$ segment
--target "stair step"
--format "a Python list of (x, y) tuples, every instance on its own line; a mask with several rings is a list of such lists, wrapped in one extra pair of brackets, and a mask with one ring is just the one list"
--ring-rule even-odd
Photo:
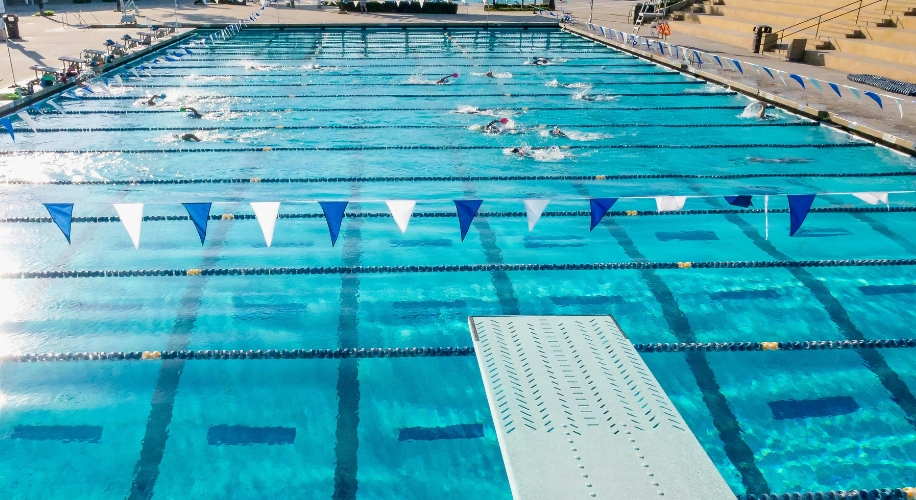
[(872, 74), (916, 84), (916, 66), (908, 66), (878, 61), (868, 57), (836, 51), (806, 51), (804, 62), (848, 73), (859, 73)]
[(913, 66), (916, 72), (916, 47), (910, 47), (880, 42), (872, 40), (842, 39), (844, 40), (835, 39), (835, 44), (840, 52), (859, 55), (867, 57), (873, 60), (879, 60), (894, 64)]

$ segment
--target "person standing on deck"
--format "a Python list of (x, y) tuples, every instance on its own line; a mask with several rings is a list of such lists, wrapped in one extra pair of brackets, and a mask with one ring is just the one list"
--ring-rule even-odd
[(359, 0), (359, 4), (360, 10), (362, 13), (367, 13), (367, 7), (366, 0)]

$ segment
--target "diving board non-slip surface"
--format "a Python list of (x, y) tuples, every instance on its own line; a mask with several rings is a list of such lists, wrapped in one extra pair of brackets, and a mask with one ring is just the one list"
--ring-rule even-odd
[(610, 316), (492, 316), (468, 318), (473, 339), (514, 500), (546, 499), (553, 500), (604, 498), (633, 500), (667, 498), (682, 500), (734, 499), (734, 495), (635, 349)]

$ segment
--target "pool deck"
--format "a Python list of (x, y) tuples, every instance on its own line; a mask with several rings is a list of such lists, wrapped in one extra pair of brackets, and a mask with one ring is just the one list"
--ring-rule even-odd
[[(859, 103), (853, 99), (841, 100), (817, 91), (785, 86), (750, 73), (743, 77), (736, 72), (687, 70), (696, 75), (779, 104), (789, 109), (799, 109), (805, 114), (821, 117), (846, 129), (912, 153), (916, 137), (916, 104), (905, 98), (903, 119), (894, 103), (888, 103), (882, 111), (870, 102)], [(111, 3), (74, 4), (70, 3), (51, 3), (45, 7), (55, 11), (56, 16), (45, 18), (30, 16), (37, 10), (34, 5), (9, 5), (7, 11), (20, 15), (20, 30), (25, 40), (10, 42), (15, 80), (21, 82), (35, 76), (28, 66), (38, 64), (59, 67), (58, 56), (75, 56), (82, 48), (99, 48), (106, 39), (115, 39), (126, 33), (133, 34), (143, 28), (119, 26), (120, 13), (113, 11)], [(350, 13), (342, 16), (333, 8), (318, 9), (313, 0), (295, 7), (269, 7), (254, 25), (261, 26), (279, 25), (328, 26), (369, 25), (383, 26), (435, 24), (468, 25), (487, 24), (494, 26), (527, 23), (556, 24), (554, 20), (524, 12), (486, 13), (481, 3), (461, 6), (457, 15), (420, 15), (373, 13), (368, 14)], [(141, 14), (158, 24), (176, 20), (189, 27), (232, 23), (258, 9), (258, 4), (239, 5), (183, 5), (175, 12), (172, 1), (152, 0), (142, 6)], [(675, 33), (668, 39), (671, 43), (824, 80), (846, 84), (846, 75), (830, 69), (790, 62), (764, 55), (751, 53), (748, 49)], [(613, 20), (629, 9), (630, 1), (596, 6), (594, 18), (597, 24), (627, 32), (633, 27)], [(79, 29), (64, 24), (65, 18), (74, 24), (74, 12), (82, 12), (82, 19), (98, 27)], [(584, 19), (589, 17), (586, 5), (572, 9), (572, 14)], [(646, 52), (602, 39), (606, 43), (645, 56)], [(14, 80), (3, 71), (0, 84), (6, 87)], [(594, 36), (582, 27), (570, 27), (571, 31)], [(661, 63), (671, 63), (655, 54), (654, 58)]]

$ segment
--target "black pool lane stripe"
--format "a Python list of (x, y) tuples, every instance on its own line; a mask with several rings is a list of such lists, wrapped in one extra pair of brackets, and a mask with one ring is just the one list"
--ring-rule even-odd
[[(415, 145), (417, 146), (350, 146), (312, 147), (274, 147), (270, 146), (225, 148), (171, 148), (135, 150), (121, 149), (91, 150), (0, 150), (0, 156), (10, 156), (38, 154), (136, 154), (179, 153), (211, 153), (317, 151), (333, 152), (338, 151), (380, 151), (407, 150), (416, 151), (439, 150), (457, 151), (462, 150), (502, 150), (512, 146), (495, 145), (491, 146)], [(584, 145), (563, 145), (563, 150), (585, 150), (660, 149), (754, 149), (758, 148), (805, 149), (846, 148), (873, 147), (876, 144), (865, 142), (850, 142), (846, 143), (810, 143), (788, 144), (606, 144)]]
[[(358, 436), (360, 393), (359, 368), (358, 359), (354, 357), (340, 358), (336, 388), (338, 402), (334, 448), (335, 460), (333, 500), (355, 500), (358, 488)], [(360, 287), (359, 274), (342, 274), (339, 305), (338, 332), (338, 349), (356, 349), (360, 346), (358, 334), (359, 320), (358, 316)], [(347, 223), (343, 233), (343, 264), (349, 266), (359, 266), (361, 262), (361, 220), (354, 220)], [(351, 196), (359, 197), (361, 188), (359, 182), (354, 182), (350, 190)]]
[[(801, 267), (787, 267), (788, 271), (816, 298), (844, 338), (848, 340), (866, 340), (866, 336), (856, 326), (843, 306), (832, 294), (825, 284), (813, 276), (808, 270)], [(876, 376), (884, 387), (891, 395), (893, 400), (901, 409), (912, 426), (916, 427), (916, 398), (910, 389), (879, 352), (872, 350), (858, 351), (867, 366)], [(792, 260), (778, 250), (768, 241), (761, 237), (757, 229), (737, 215), (727, 215), (726, 218), (741, 230), (759, 248), (772, 257), (785, 260)]]
[[(725, 454), (739, 472), (744, 487), (749, 491), (768, 493), (770, 488), (762, 473), (756, 464), (753, 452), (744, 440), (739, 423), (720, 387), (713, 371), (704, 353), (698, 352), (687, 352), (685, 360), (701, 392), (703, 400), (709, 411), (720, 438), (724, 445)], [(670, 332), (682, 343), (696, 343), (696, 337), (685, 314), (681, 309), (674, 294), (655, 269), (640, 269), (639, 274), (660, 306)], [(639, 262), (647, 261), (646, 257), (641, 253), (624, 229), (611, 219), (609, 223), (609, 232), (631, 260)], [(589, 196), (587, 188), (577, 183), (575, 188), (583, 195)]]
[[(185, 362), (181, 359), (170, 359), (162, 361), (152, 399), (151, 408), (141, 446), (140, 455), (134, 469), (132, 485), (128, 496), (128, 500), (147, 500), (152, 498), (169, 433), (175, 399)], [(190, 341), (190, 334), (194, 326), (207, 280), (206, 276), (193, 276), (190, 280), (178, 306), (177, 317), (167, 340), (166, 350), (186, 350)], [(215, 229), (211, 242), (204, 251), (202, 265), (213, 265), (218, 261), (220, 252), (232, 225), (223, 225)]]

